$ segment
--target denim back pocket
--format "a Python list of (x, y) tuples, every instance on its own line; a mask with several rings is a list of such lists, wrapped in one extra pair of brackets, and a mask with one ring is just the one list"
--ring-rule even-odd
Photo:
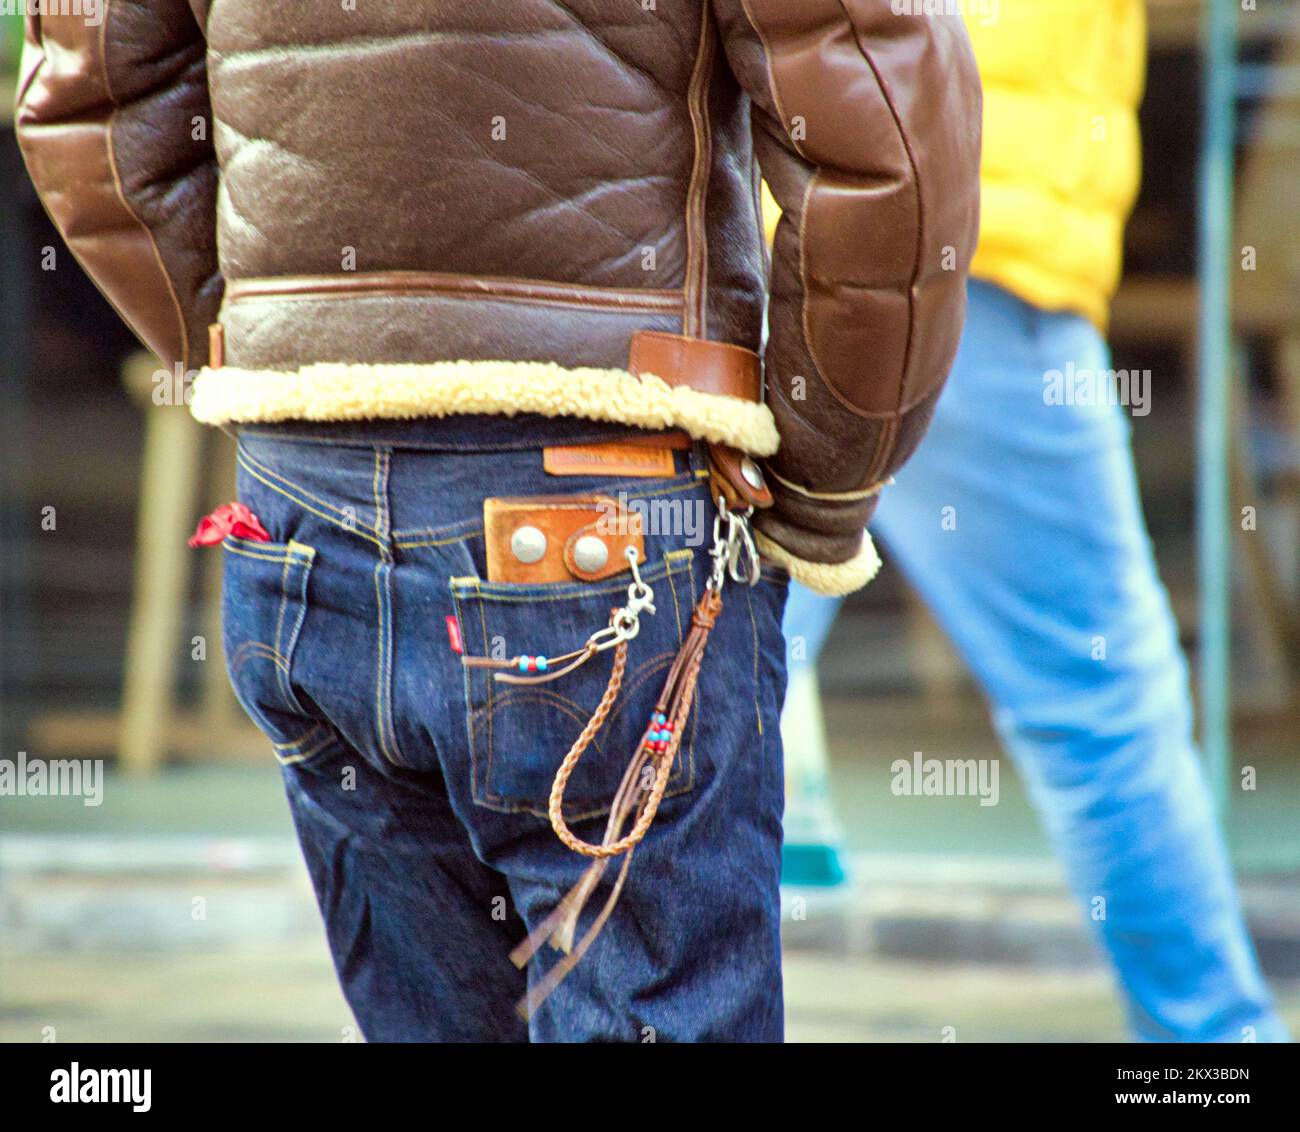
[(251, 541), (229, 536), (224, 541), (222, 601), (223, 644), (227, 670), (237, 699), (259, 729), (268, 737), (281, 763), (301, 762), (326, 746), (330, 737), (328, 726), (308, 715), (297, 698), (292, 681), (294, 652), (307, 610), (307, 584), (315, 556), (313, 547), (294, 541), (283, 544)]
[[(491, 810), (547, 815), (551, 785), (561, 761), (591, 718), (605, 692), (613, 665), (612, 648), (550, 683), (517, 685), (494, 681), (491, 668), (465, 667), (467, 722), (474, 802)], [(694, 551), (675, 550), (640, 570), (643, 580), (653, 588), (656, 613), (642, 613), (639, 632), (630, 643), (622, 687), (611, 711), (579, 762), (566, 788), (564, 814), (570, 822), (605, 815), (648, 724), (668, 671), (688, 630), (695, 601)], [(478, 578), (452, 578), (451, 587), (465, 653), (500, 658), (528, 655), (558, 656), (581, 648), (591, 633), (608, 625), (612, 610), (626, 603), (630, 574), (603, 582), (524, 585), (486, 582)], [(694, 778), (694, 711), (689, 732), (681, 742), (667, 788), (667, 797), (691, 790)]]

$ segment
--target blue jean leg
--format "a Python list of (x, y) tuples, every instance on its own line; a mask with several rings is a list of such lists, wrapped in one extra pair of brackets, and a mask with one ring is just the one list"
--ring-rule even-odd
[[(874, 528), (963, 655), (992, 704), (994, 720), (1114, 964), (1137, 1035), (1150, 1040), (1241, 1041), (1251, 1027), (1258, 1040), (1285, 1040), (1243, 922), (1225, 848), (1192, 741), (1187, 672), (1141, 513), (1124, 410), (1114, 406), (1048, 405), (1043, 398), (1044, 374), (1073, 362), (1078, 369), (1109, 369), (1108, 349), (1094, 328), (1079, 317), (1041, 313), (993, 286), (972, 284), (969, 324), (950, 383), (926, 442), (882, 500)], [(806, 599), (791, 597), (795, 618)]]
[(525, 989), (525, 977), (508, 960), (509, 951), (525, 937), (527, 929), (510, 902), (508, 882), (474, 856), (437, 775), (380, 773), (372, 762), (338, 738), (309, 760), (284, 767), (285, 790), (322, 915), (341, 987), (366, 1039), (372, 1042), (527, 1042), (530, 1031), (513, 1009)]

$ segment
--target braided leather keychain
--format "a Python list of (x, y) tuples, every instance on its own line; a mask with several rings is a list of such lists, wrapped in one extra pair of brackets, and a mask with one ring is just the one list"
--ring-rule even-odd
[[(571, 831), (562, 813), (565, 789), (580, 760), (604, 724), (623, 686), (629, 641), (637, 636), (641, 611), (654, 612), (652, 589), (639, 576), (635, 549), (626, 551), (634, 578), (627, 605), (613, 612), (609, 626), (593, 634), (582, 648), (555, 658), (522, 656), (504, 660), (463, 656), (466, 666), (502, 668), (493, 678), (508, 683), (540, 683), (564, 676), (605, 649), (615, 648), (613, 667), (601, 701), (559, 766), (550, 793), (548, 815), (554, 832), (569, 849), (593, 860), (579, 881), (510, 956), (522, 968), (548, 940), (565, 954), (530, 991), (516, 1008), (526, 1020), (583, 958), (611, 915), (623, 889), (634, 850), (648, 832), (660, 806), (691, 711), (707, 640), (722, 610), (722, 589), (727, 578), (753, 586), (758, 581), (760, 564), (748, 523), (749, 513), (730, 512), (724, 498), (719, 495), (710, 552), (714, 564), (703, 595), (693, 610), (690, 630), (671, 666), (647, 727), (612, 802), (603, 837), (599, 845), (582, 840)], [(617, 855), (624, 858), (610, 896), (576, 947), (573, 942), (578, 918), (610, 862)], [(654, 778), (648, 790), (641, 783), (646, 766), (654, 765)], [(622, 833), (634, 809), (637, 815), (630, 832)]]

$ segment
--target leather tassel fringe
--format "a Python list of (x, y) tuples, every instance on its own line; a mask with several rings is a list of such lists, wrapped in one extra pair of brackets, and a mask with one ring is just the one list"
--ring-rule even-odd
[[(610, 679), (596, 711), (563, 760), (553, 784), (549, 806), (549, 819), (558, 837), (569, 849), (593, 859), (591, 865), (545, 920), (511, 954), (512, 961), (521, 968), (548, 942), (565, 954), (529, 992), (516, 1008), (526, 1020), (578, 964), (607, 922), (623, 890), (634, 851), (652, 824), (663, 797), (691, 712), (705, 648), (722, 606), (720, 590), (709, 586), (693, 611), (691, 628), (668, 673), (651, 720), (615, 794), (602, 841), (594, 845), (575, 836), (563, 818), (563, 796), (570, 777), (606, 719), (620, 691), (626, 667), (627, 641), (618, 643)], [(574, 945), (578, 919), (613, 858), (624, 857), (609, 897), (581, 939)], [(653, 782), (646, 788), (644, 771), (647, 766), (654, 766)], [(632, 830), (624, 836), (623, 830), (635, 812)]]

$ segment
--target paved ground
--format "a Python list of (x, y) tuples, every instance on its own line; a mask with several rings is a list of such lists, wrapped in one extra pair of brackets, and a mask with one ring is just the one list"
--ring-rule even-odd
[[(0, 808), (0, 1041), (40, 1041), (51, 1027), (58, 1040), (342, 1041), (352, 1036), (350, 1017), (335, 984), (272, 766), (174, 771), (144, 784), (109, 779), (103, 807), (87, 809), (75, 799), (2, 799)], [(827, 709), (835, 746), (837, 800), (854, 853), (856, 885), (843, 896), (809, 893), (798, 911), (787, 893), (786, 977), (789, 1038), (794, 1041), (941, 1041), (951, 1029), (959, 1041), (1091, 1041), (1123, 1038), (1121, 1014), (1017, 784), (1007, 774), (998, 807), (981, 809), (970, 798), (896, 799), (887, 792), (887, 761), (921, 747), (929, 754), (978, 754), (990, 741), (979, 716), (831, 698)], [(1294, 868), (1297, 783), (1292, 763), (1263, 750), (1254, 756), (1270, 788), (1237, 803), (1235, 844), (1247, 875), (1246, 892), (1286, 1016), (1300, 1033), (1300, 869)]]
[[(50, 1027), (59, 1041), (355, 1041), (355, 1033), (320, 938), (304, 937), (279, 944), (216, 950), (8, 952), (0, 963), (5, 1002), (0, 1014), (0, 1042), (45, 1041)], [(794, 1042), (939, 1042), (952, 1031), (958, 1041), (1066, 1042), (1124, 1040), (1123, 1022), (1105, 974), (1096, 968), (1024, 967), (916, 961), (869, 954), (849, 955), (788, 948), (785, 965), (788, 1039)], [(1300, 979), (1275, 984), (1293, 1031), (1300, 1032)]]
[[(354, 1037), (351, 1018), (338, 993), (323, 946), (306, 940), (293, 944), (226, 952), (8, 955), (4, 960), (5, 1006), (0, 1021), (0, 1042), (41, 1041), (51, 1026), (58, 1041), (342, 1041)], [(902, 961), (848, 959), (793, 952), (786, 959), (789, 1041), (941, 1041), (946, 1027), (955, 1027), (957, 1041), (1065, 1041), (1122, 1039), (1122, 1023), (1100, 973), (1010, 972), (989, 968), (933, 966)]]
[[(6, 949), (0, 956), (0, 1041), (39, 1041), (52, 1034), (61, 1041), (340, 1041), (355, 1037), (350, 1017), (337, 989), (309, 893), (297, 868), (286, 867), (272, 843), (260, 843), (243, 853), (231, 841), (208, 853), (219, 865), (205, 871), (191, 869), (186, 841), (172, 870), (132, 869), (129, 875), (83, 871), (5, 876)], [(1009, 863), (952, 869), (940, 859), (882, 882), (887, 862), (861, 859), (857, 889), (847, 896), (787, 893), (786, 983), (790, 1041), (941, 1041), (952, 1029), (958, 1041), (1121, 1041), (1125, 1032), (1117, 1003), (1066, 898), (1047, 877)], [(1300, 1033), (1300, 971), (1273, 980), (1292, 1027)], [(202, 919), (193, 917), (196, 896), (205, 901)]]

